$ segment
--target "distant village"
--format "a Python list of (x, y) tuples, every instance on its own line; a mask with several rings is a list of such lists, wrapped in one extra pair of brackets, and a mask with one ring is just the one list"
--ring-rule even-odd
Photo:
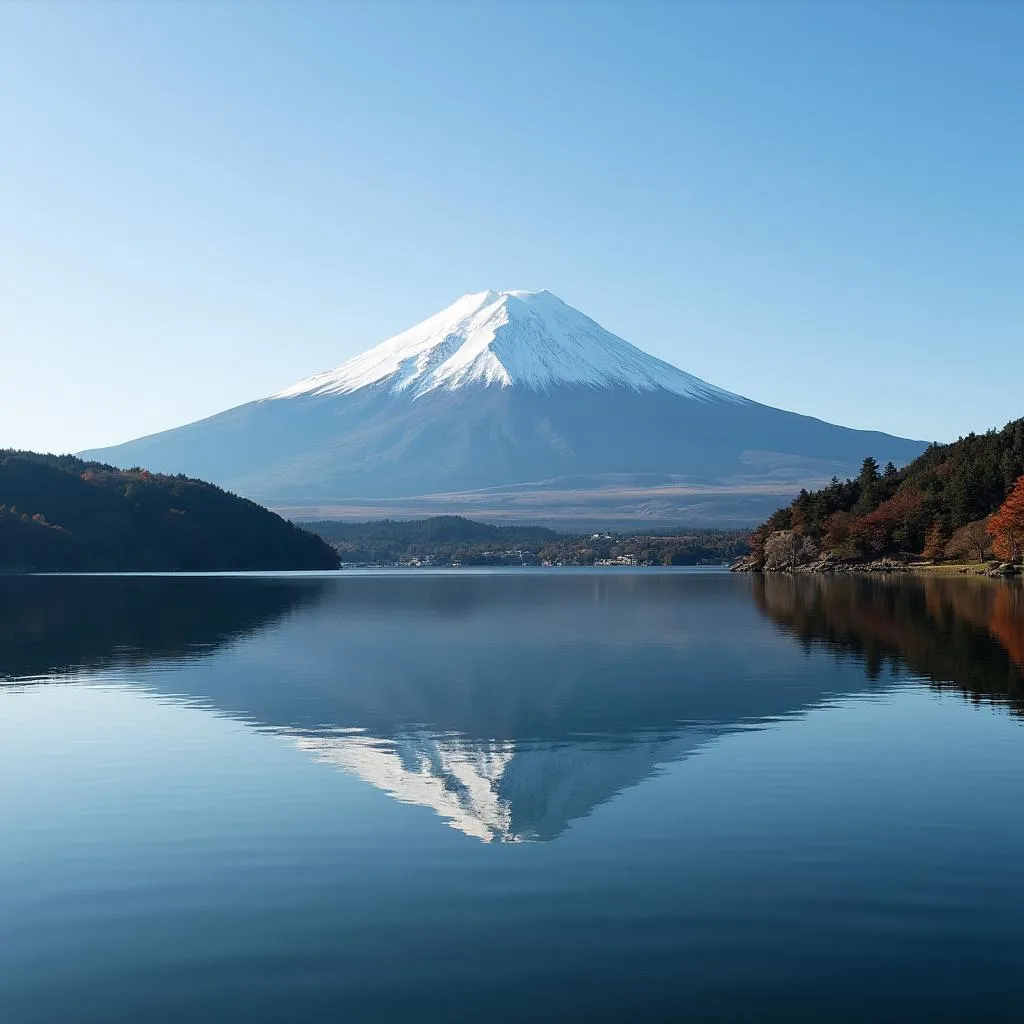
[[(495, 527), (447, 516), (446, 520), (425, 520), (412, 523), (343, 524), (335, 531), (330, 523), (311, 524), (341, 555), (343, 568), (573, 567), (583, 566), (612, 567), (724, 565), (747, 553), (746, 531), (685, 531), (664, 535), (599, 533), (585, 534), (563, 534), (537, 527)], [(495, 545), (493, 540), (507, 538), (490, 536), (508, 530), (507, 539), (520, 542), (512, 545)]]

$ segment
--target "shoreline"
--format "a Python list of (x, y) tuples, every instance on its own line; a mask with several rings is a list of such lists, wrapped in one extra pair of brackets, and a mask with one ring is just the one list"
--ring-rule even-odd
[(748, 559), (740, 559), (730, 567), (730, 571), (740, 573), (835, 575), (870, 575), (903, 573), (926, 576), (966, 576), (999, 579), (1008, 579), (1022, 576), (1022, 566), (1003, 562), (939, 563), (927, 561), (906, 561), (895, 558), (881, 558), (866, 562), (831, 558), (826, 558), (800, 565), (768, 570), (763, 565)]

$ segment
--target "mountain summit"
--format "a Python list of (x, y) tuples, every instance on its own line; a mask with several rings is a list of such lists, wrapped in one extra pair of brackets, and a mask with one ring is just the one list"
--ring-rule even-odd
[(310, 377), (279, 393), (275, 398), (348, 394), (368, 386), (383, 385), (390, 391), (419, 395), (438, 388), (451, 390), (477, 383), (504, 387), (521, 386), (541, 391), (564, 385), (599, 387), (623, 386), (642, 391), (659, 388), (698, 399), (714, 398), (740, 402), (744, 400), (716, 388), (648, 354), (602, 328), (600, 325), (546, 290), (538, 292), (516, 291), (470, 293), (425, 321), (329, 371)]
[(855, 473), (865, 455), (901, 464), (920, 454), (925, 444), (873, 432), (852, 430), (765, 406), (706, 383), (619, 338), (549, 292), (489, 291), (467, 294), (432, 317), (335, 368), (306, 379), (274, 395), (179, 428), (86, 454), (114, 464), (201, 477), (296, 514), (373, 516), (460, 512), (478, 517), (616, 522), (663, 519), (692, 523), (753, 523), (806, 486)]

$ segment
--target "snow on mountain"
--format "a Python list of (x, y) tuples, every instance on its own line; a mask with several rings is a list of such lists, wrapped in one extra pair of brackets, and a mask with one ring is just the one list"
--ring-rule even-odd
[(547, 291), (515, 291), (470, 293), (421, 323), (332, 369), (306, 379), (272, 397), (285, 398), (347, 394), (379, 384), (391, 391), (420, 395), (438, 389), (454, 390), (471, 383), (508, 387), (517, 385), (544, 392), (557, 385), (624, 386), (637, 391), (660, 389), (699, 400), (744, 401), (634, 347)]
[(196, 476), (302, 517), (305, 510), (367, 518), (459, 512), (480, 518), (522, 519), (536, 515), (552, 521), (668, 519), (693, 525), (756, 523), (803, 488), (856, 473), (865, 455), (902, 465), (923, 451), (924, 443), (836, 425), (766, 406), (715, 387), (634, 347), (548, 292), (492, 291), (466, 295), (436, 315), (339, 366), (279, 392), (186, 425), (83, 455), (115, 465)]
[(497, 741), (474, 749), (452, 738), (387, 741), (358, 734), (331, 736), (300, 736), (295, 745), (319, 761), (342, 769), (370, 783), (403, 803), (429, 807), (459, 831), (483, 841), (514, 841), (517, 837), (511, 832), (511, 809), (498, 793), (497, 784), (515, 752), (514, 744)]
[(318, 761), (359, 777), (403, 803), (430, 808), (456, 830), (485, 842), (549, 841), (622, 790), (640, 784), (664, 764), (684, 759), (714, 736), (714, 729), (694, 725), (655, 735), (641, 735), (614, 742), (595, 737), (555, 743), (473, 740), (453, 734), (440, 735), (424, 730), (410, 731), (389, 739), (346, 730), (330, 735), (298, 735), (296, 746)]

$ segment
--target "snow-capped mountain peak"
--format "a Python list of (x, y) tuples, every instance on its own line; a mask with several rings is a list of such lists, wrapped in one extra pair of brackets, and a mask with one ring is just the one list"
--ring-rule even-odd
[(622, 386), (639, 391), (660, 389), (702, 400), (744, 401), (632, 346), (546, 290), (470, 293), (421, 323), (333, 369), (303, 380), (272, 397), (281, 398), (348, 394), (374, 385), (415, 396), (439, 389), (454, 390), (470, 384), (506, 387), (526, 387), (540, 392), (562, 385), (598, 388)]
[(925, 443), (847, 429), (775, 409), (722, 391), (632, 346), (548, 292), (490, 291), (466, 295), (433, 317), (332, 370), (307, 379), (273, 397), (255, 400), (182, 427), (85, 454), (106, 463), (196, 476), (281, 508), (366, 508), (366, 516), (457, 513), (481, 518), (542, 515), (577, 524), (591, 517), (694, 522), (748, 522), (764, 518), (799, 488), (855, 473), (867, 452), (881, 461), (906, 462), (923, 451)]

